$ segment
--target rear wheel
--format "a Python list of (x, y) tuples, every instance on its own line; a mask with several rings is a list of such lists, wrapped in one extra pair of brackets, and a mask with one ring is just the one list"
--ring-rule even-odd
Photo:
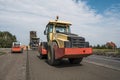
[(54, 45), (55, 47), (57, 43), (53, 42), (48, 48), (48, 63), (53, 66), (58, 65), (59, 64), (59, 60), (56, 60), (55, 58), (55, 54)]
[(46, 49), (47, 51), (47, 46), (48, 48), (47, 43), (48, 42), (41, 42), (40, 47), (43, 47), (38, 49), (41, 49), (39, 51), (40, 55), (40, 59), (47, 59), (47, 55), (43, 55), (42, 53), (42, 49)]
[(82, 58), (69, 58), (69, 62), (72, 64), (79, 64), (82, 60), (84, 58), (80, 57)]
[(44, 57), (40, 52), (40, 59), (44, 59)]
[(40, 53), (40, 59), (47, 59), (47, 55), (42, 55), (42, 53)]

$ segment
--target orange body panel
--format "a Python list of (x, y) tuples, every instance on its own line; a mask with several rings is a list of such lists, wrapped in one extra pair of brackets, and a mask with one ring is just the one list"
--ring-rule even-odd
[[(92, 48), (55, 48), (55, 59), (66, 58), (75, 58), (86, 57), (92, 54)], [(39, 49), (41, 54), (43, 55), (47, 55), (47, 50), (41, 47)]]
[(92, 54), (92, 48), (56, 48), (55, 51), (55, 59), (66, 58), (73, 58), (86, 57)]
[(47, 54), (47, 50), (46, 49), (42, 49), (41, 53), (42, 51), (42, 55), (46, 55)]
[(43, 48), (40, 46), (39, 48), (39, 52), (43, 55), (47, 55), (47, 50)]
[(12, 52), (21, 52), (21, 47), (12, 47), (11, 51), (12, 49)]

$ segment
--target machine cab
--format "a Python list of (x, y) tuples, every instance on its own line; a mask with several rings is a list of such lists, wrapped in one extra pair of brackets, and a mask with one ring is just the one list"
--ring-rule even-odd
[(12, 45), (12, 47), (21, 47), (21, 43), (19, 42), (13, 42)]
[(56, 20), (54, 21), (49, 21), (49, 23), (48, 23), (44, 32), (45, 35), (47, 35), (47, 40), (48, 42), (54, 40), (55, 36), (55, 34), (60, 33), (70, 33), (70, 28), (71, 24), (69, 22), (65, 22)]

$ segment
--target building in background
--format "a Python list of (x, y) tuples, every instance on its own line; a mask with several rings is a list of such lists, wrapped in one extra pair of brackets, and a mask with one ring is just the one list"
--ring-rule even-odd
[(115, 43), (111, 41), (112, 42), (107, 42), (106, 45), (106, 47), (112, 49), (116, 49), (117, 47)]

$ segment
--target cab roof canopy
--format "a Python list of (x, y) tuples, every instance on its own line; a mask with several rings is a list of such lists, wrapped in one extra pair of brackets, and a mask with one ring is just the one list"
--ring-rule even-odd
[(53, 24), (58, 24), (69, 25), (73, 25), (69, 22), (63, 21), (54, 20), (50, 20), (48, 24), (46, 25)]
[(31, 38), (34, 39), (38, 39), (40, 38), (34, 37)]

